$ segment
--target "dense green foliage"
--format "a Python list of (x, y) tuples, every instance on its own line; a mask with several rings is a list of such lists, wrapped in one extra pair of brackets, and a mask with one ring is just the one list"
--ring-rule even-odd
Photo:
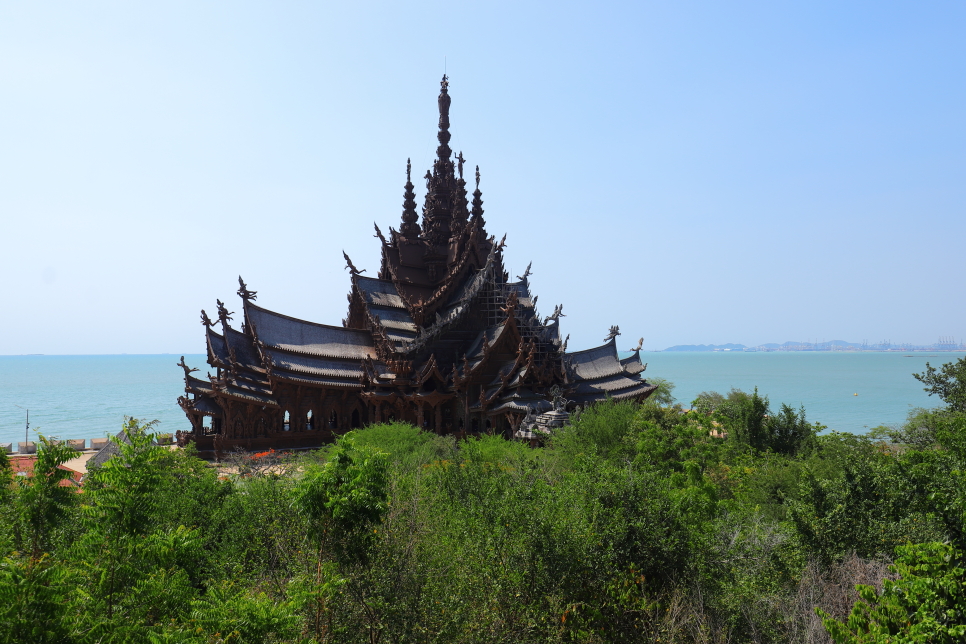
[(776, 413), (758, 392), (703, 393), (686, 411), (674, 403), (668, 382), (659, 403), (604, 403), (583, 411), (542, 450), (488, 436), (459, 442), (400, 424), (373, 426), (347, 434), (337, 444), (314, 453), (237, 455), (218, 468), (190, 452), (156, 445), (147, 426), (131, 419), (117, 456), (87, 475), (82, 491), (62, 484), (67, 449), (44, 440), (33, 477), (14, 477), (0, 460), (0, 642), (627, 642), (895, 642), (952, 642), (964, 639), (966, 480), (966, 420), (954, 409), (916, 411), (906, 425), (869, 438), (821, 431), (799, 412), (782, 404)]
[(966, 412), (966, 356), (954, 362), (943, 364), (938, 370), (926, 362), (926, 372), (919, 374), (913, 374), (916, 379), (927, 386), (923, 389), (931, 395), (937, 395), (952, 410), (958, 412)]

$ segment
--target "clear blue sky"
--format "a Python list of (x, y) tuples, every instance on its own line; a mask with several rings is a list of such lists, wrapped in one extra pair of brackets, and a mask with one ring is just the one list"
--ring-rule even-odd
[(310, 320), (338, 324), (345, 314), (348, 279), (341, 253), (344, 248), (358, 267), (376, 271), (379, 255), (371, 224), (399, 225), (407, 156), (420, 177), (434, 157), (438, 85), (445, 59), (452, 86), (453, 147), (480, 169), (489, 231), (508, 234), (507, 264), (516, 275), (533, 259), (533, 281), (544, 314), (563, 301), (571, 349), (597, 345), (611, 324), (620, 324), (628, 348), (644, 335), (646, 349), (678, 344), (833, 339), (933, 343), (940, 335), (966, 337), (966, 222), (966, 3), (950, 2), (317, 3), (95, 2), (6, 2), (0, 5), (0, 281), (0, 353), (202, 353), (201, 307), (213, 314), (215, 297), (237, 310), (236, 277), (241, 273), (264, 306)]

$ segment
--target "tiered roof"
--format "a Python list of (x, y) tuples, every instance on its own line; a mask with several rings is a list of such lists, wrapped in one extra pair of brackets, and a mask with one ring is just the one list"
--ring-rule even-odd
[[(338, 327), (301, 320), (255, 305), (256, 296), (239, 277), (244, 320), (240, 331), (231, 327), (232, 314), (218, 301), (218, 322), (213, 323), (203, 311), (209, 362), (218, 372), (207, 381), (192, 376), (185, 364), (186, 391), (194, 397), (181, 402), (188, 414), (227, 415), (230, 400), (280, 409), (304, 398), (306, 390), (342, 392), (366, 400), (407, 401), (417, 406), (421, 419), (423, 406), (454, 405), (456, 413), (493, 415), (547, 411), (550, 388), (558, 384), (573, 403), (584, 404), (605, 398), (644, 398), (655, 388), (642, 380), (639, 352), (622, 360), (616, 354), (615, 328), (603, 346), (568, 354), (560, 332), (561, 305), (541, 321), (529, 280), (530, 267), (512, 283), (502, 263), (505, 243), (486, 233), (478, 166), (471, 204), (466, 185), (462, 152), (454, 158), (450, 149), (448, 80), (444, 75), (438, 102), (440, 111), (437, 156), (426, 177), (426, 194), (419, 222), (408, 160), (401, 223), (386, 236), (376, 225), (381, 257), (378, 277), (365, 277), (345, 255), (351, 278), (348, 315)], [(300, 387), (295, 394), (282, 392), (288, 387)], [(220, 322), (222, 334), (213, 328)]]

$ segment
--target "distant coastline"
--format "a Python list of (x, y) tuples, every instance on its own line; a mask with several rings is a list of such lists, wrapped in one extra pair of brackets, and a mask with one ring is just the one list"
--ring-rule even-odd
[(941, 338), (939, 342), (931, 345), (916, 345), (909, 343), (893, 344), (890, 340), (871, 344), (867, 342), (858, 343), (835, 340), (827, 342), (813, 342), (790, 341), (781, 344), (775, 343), (767, 343), (753, 346), (731, 343), (718, 345), (712, 344), (703, 344), (675, 345), (662, 351), (691, 352), (736, 352), (813, 351), (876, 352), (966, 352), (966, 345), (961, 341), (957, 343), (953, 338)]

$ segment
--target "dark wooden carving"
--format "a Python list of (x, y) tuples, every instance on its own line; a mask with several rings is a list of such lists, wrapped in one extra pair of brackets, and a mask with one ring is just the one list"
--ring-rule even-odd
[(511, 436), (526, 418), (576, 405), (586, 405), (605, 398), (642, 400), (655, 389), (640, 378), (639, 344), (632, 357), (619, 359), (614, 341), (620, 329), (612, 327), (602, 347), (567, 354), (567, 339), (559, 335), (563, 304), (543, 319), (536, 310), (537, 297), (530, 292), (531, 265), (512, 283), (503, 264), (506, 235), (499, 242), (486, 232), (478, 165), (471, 201), (463, 174), (466, 158), (450, 150), (448, 77), (441, 81), (436, 157), (425, 176), (426, 190), (420, 218), (408, 159), (401, 224), (387, 236), (374, 224), (380, 250), (378, 277), (366, 277), (342, 251), (350, 277), (349, 309), (341, 327), (306, 322), (261, 308), (240, 275), (238, 292), (245, 313), (241, 331), (229, 327), (233, 315), (219, 299), (217, 305), (221, 334), (203, 310), (209, 363), (217, 372), (204, 381), (181, 359), (187, 392), (178, 401), (191, 422), (191, 431), (179, 433), (179, 445), (193, 439), (201, 451), (215, 455), (237, 449), (318, 447), (340, 433), (372, 422), (407, 421), (432, 432), (466, 434), (492, 432)]

